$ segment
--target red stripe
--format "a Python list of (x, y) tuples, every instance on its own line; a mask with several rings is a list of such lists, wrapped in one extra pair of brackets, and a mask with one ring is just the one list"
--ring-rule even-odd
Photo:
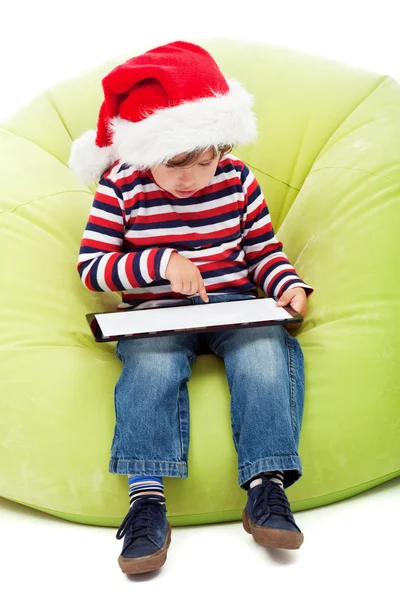
[[(144, 247), (162, 245), (169, 248), (175, 241), (183, 244), (187, 241), (192, 243), (196, 241), (209, 240), (214, 240), (216, 236), (216, 232), (197, 234), (194, 232), (190, 232), (190, 235), (186, 234), (176, 235), (168, 235), (153, 237), (151, 236), (139, 239), (135, 239), (135, 243), (138, 245), (143, 245)], [(228, 229), (222, 229), (218, 231), (218, 237), (228, 237), (237, 231), (238, 227), (233, 227)]]
[(147, 267), (149, 275), (153, 281), (156, 279), (155, 262), (155, 260), (158, 250), (159, 249), (155, 248), (150, 251), (150, 252), (148, 256), (147, 263)]
[(117, 198), (115, 196), (111, 190), (110, 189), (110, 194), (106, 194), (99, 191), (96, 191), (96, 193), (94, 197), (94, 199), (98, 201), (111, 206), (120, 208), (120, 205)]
[(123, 224), (113, 221), (98, 217), (91, 214), (88, 221), (99, 228), (104, 227), (115, 230), (115, 231), (124, 232), (124, 228)]
[(128, 253), (128, 257), (126, 261), (125, 262), (125, 274), (128, 280), (128, 281), (132, 288), (138, 287), (138, 283), (134, 275), (133, 262), (134, 257), (134, 253)]
[(104, 273), (104, 279), (105, 283), (109, 288), (113, 290), (115, 289), (115, 285), (112, 279), (112, 269), (119, 255), (118, 253), (114, 253), (109, 255), (105, 266)]
[[(90, 279), (91, 269), (89, 269), (83, 281), (84, 285), (90, 290), (93, 291), (95, 291), (94, 287), (91, 284)], [(79, 263), (79, 265), (81, 264), (83, 263)], [(85, 262), (84, 260), (83, 262)]]
[[(247, 189), (247, 196), (249, 196), (256, 190), (259, 185), (256, 179), (254, 177), (253, 180), (248, 186)], [(249, 172), (248, 178), (251, 178), (251, 176)], [(246, 184), (247, 179), (247, 177), (245, 182)], [(262, 203), (261, 206), (262, 208)]]
[[(234, 261), (216, 261), (212, 260), (207, 264), (197, 265), (199, 269), (202, 273), (206, 273), (209, 271), (220, 269), (225, 269), (229, 273), (230, 268), (234, 267), (241, 266), (241, 263)], [(243, 268), (247, 268), (247, 265), (243, 262), (242, 264)], [(196, 265), (196, 260), (191, 261)]]
[[(255, 251), (251, 252), (246, 249), (246, 259), (250, 262), (259, 258), (265, 258), (274, 253), (278, 251), (281, 252), (282, 250), (282, 245), (279, 241), (278, 243), (269, 244), (265, 246), (263, 250)], [(276, 261), (280, 260), (284, 260), (282, 256), (274, 259)]]
[(246, 257), (248, 261), (250, 261), (258, 258), (259, 257), (264, 257), (264, 258), (270, 254), (279, 251), (279, 253), (282, 249), (282, 244), (279, 242), (275, 243), (274, 243), (266, 245), (263, 250), (251, 252), (246, 249)]
[(135, 224), (147, 224), (160, 223), (172, 221), (179, 219), (182, 221), (182, 225), (184, 225), (186, 221), (190, 221), (207, 219), (223, 215), (228, 212), (238, 210), (236, 205), (233, 203), (227, 206), (223, 206), (203, 211), (189, 212), (177, 212), (161, 213), (149, 215), (138, 215), (135, 219)]
[(103, 242), (102, 241), (94, 240), (83, 237), (80, 247), (85, 246), (92, 248), (94, 252), (98, 251), (105, 252), (114, 252), (120, 250), (120, 244), (115, 243), (115, 244)]
[(246, 277), (242, 277), (244, 278), (240, 278), (230, 281), (228, 281), (218, 282), (214, 284), (210, 284), (206, 282), (205, 281), (205, 285), (207, 292), (211, 293), (217, 291), (222, 290), (228, 286), (231, 287), (239, 287), (243, 285), (244, 284), (248, 284), (250, 280)]
[[(260, 236), (261, 235), (265, 235), (271, 232), (272, 230), (272, 225), (270, 221), (269, 223), (265, 224), (262, 226), (255, 229), (251, 229), (246, 233), (245, 240), (252, 240), (252, 239)], [(253, 226), (256, 225), (256, 220), (253, 224)]]

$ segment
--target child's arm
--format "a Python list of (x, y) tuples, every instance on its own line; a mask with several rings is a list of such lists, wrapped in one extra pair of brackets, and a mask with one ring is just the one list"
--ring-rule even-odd
[[(309, 295), (314, 290), (300, 279), (284, 252), (282, 244), (275, 236), (268, 209), (260, 187), (254, 176), (245, 166), (242, 173), (242, 182), (245, 195), (245, 209), (243, 215), (243, 244), (250, 275), (253, 281), (270, 297), (283, 300), (285, 304), (293, 304), (304, 298), (298, 305), (305, 312), (305, 294)], [(303, 288), (305, 293), (301, 290), (295, 288)]]
[(122, 195), (119, 189), (112, 181), (102, 178), (97, 188), (86, 228), (81, 242), (78, 266), (78, 271), (82, 281), (87, 288), (93, 291), (121, 291), (148, 285), (152, 282), (166, 278), (165, 273), (169, 259), (174, 250), (162, 248), (151, 248), (140, 251), (122, 252), (125, 229), (125, 216)]

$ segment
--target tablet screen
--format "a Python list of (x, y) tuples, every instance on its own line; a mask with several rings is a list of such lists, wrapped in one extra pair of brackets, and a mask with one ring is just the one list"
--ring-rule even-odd
[(247, 326), (261, 324), (270, 324), (276, 322), (297, 320), (302, 318), (281, 307), (277, 307), (275, 299), (267, 298), (256, 298), (256, 299), (211, 303), (196, 305), (172, 306), (161, 308), (140, 309), (107, 313), (99, 313), (87, 316), (96, 319), (103, 338), (129, 337), (159, 334), (192, 330), (204, 331), (208, 328), (222, 328), (232, 326)]

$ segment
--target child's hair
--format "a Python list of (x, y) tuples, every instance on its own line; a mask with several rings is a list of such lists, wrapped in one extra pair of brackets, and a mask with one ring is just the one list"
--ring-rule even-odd
[(173, 167), (182, 167), (189, 166), (195, 163), (199, 156), (209, 150), (213, 151), (212, 161), (220, 152), (221, 157), (231, 152), (232, 150), (232, 146), (227, 144), (223, 145), (215, 146), (210, 146), (205, 148), (199, 149), (189, 152), (178, 159), (173, 158), (167, 161), (166, 165)]

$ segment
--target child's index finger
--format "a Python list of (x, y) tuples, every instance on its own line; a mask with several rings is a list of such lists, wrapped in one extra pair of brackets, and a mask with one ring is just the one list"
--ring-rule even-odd
[(203, 280), (202, 279), (200, 283), (199, 281), (199, 287), (198, 292), (202, 300), (207, 303), (209, 302), (209, 300), (204, 284)]

